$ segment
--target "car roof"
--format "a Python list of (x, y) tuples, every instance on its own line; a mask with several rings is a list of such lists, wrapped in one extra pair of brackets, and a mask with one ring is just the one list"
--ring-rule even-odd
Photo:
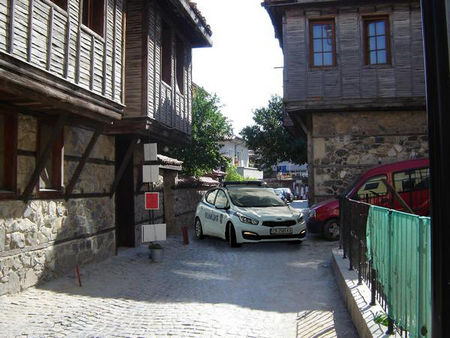
[(397, 162), (381, 165), (370, 169), (363, 173), (362, 177), (374, 176), (374, 175), (387, 173), (416, 168), (429, 167), (429, 158), (422, 158), (420, 159), (416, 159), (408, 160)]
[(266, 183), (262, 181), (225, 181), (220, 185), (223, 187), (262, 187), (267, 188)]

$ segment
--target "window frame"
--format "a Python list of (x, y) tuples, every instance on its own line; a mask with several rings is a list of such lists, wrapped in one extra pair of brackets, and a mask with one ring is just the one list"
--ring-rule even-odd
[[(40, 174), (38, 180), (37, 187), (37, 191), (39, 196), (44, 197), (52, 197), (55, 195), (60, 195), (63, 191), (64, 163), (64, 128), (62, 128), (60, 134), (57, 138), (52, 150), (52, 167), (51, 188), (41, 188), (40, 179)], [(45, 144), (41, 144), (42, 125), (45, 124), (49, 126), (56, 124), (56, 119), (50, 118), (39, 118), (38, 121), (37, 131), (36, 152), (37, 155), (36, 160), (38, 160), (42, 151), (44, 150)]]
[[(335, 17), (325, 17), (323, 18), (310, 18), (309, 21), (309, 60), (310, 68), (314, 69), (333, 68), (337, 66), (336, 40), (336, 30)], [(332, 28), (332, 61), (333, 61), (332, 65), (314, 65), (314, 47), (313, 26), (316, 24), (331, 24)]]
[[(363, 35), (364, 64), (367, 66), (383, 66), (392, 64), (391, 49), (391, 43), (390, 26), (389, 15), (385, 14), (379, 14), (377, 15), (368, 15), (362, 17)], [(373, 63), (375, 64), (370, 63), (370, 53), (369, 48), (370, 46), (369, 41), (369, 37), (368, 33), (369, 33), (368, 27), (370, 23), (376, 22), (381, 20), (384, 21), (385, 27), (385, 35), (386, 47), (385, 45), (386, 51), (386, 63)]]
[[(8, 199), (15, 198), (17, 194), (17, 157), (18, 135), (18, 120), (16, 115), (14, 114), (0, 111), (0, 115), (5, 119), (5, 131), (4, 135), (5, 151), (5, 157), (4, 161), (5, 165), (4, 172), (5, 177), (5, 181), (9, 181), (11, 182), (10, 186), (6, 186), (3, 190), (0, 186), (0, 199)], [(8, 161), (8, 157), (13, 159)]]
[[(80, 3), (81, 6), (80, 11), (80, 21), (83, 26), (87, 28), (92, 32), (103, 38), (105, 37), (105, 29), (107, 9), (106, 6), (108, 1), (102, 0), (82, 0)], [(98, 1), (103, 1), (103, 12), (101, 18), (102, 22), (97, 27), (94, 23), (96, 18), (98, 18), (94, 16), (94, 5), (92, 5)], [(85, 3), (87, 3), (87, 22), (85, 22)], [(98, 27), (102, 30), (99, 32), (96, 28)]]

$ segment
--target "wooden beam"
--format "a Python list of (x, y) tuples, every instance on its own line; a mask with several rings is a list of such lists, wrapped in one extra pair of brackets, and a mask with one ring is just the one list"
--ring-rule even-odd
[(46, 67), (47, 71), (50, 71), (51, 67), (52, 55), (53, 32), (54, 20), (54, 7), (52, 6), (50, 7), (49, 20), (48, 32), (47, 41), (47, 63)]
[(79, 163), (78, 164), (70, 181), (66, 188), (65, 197), (66, 200), (68, 200), (79, 177), (89, 157), (91, 152), (97, 141), (99, 136), (101, 135), (102, 130), (98, 129), (93, 133), (93, 134), (89, 143), (85, 150)]
[(34, 0), (29, 0), (29, 12), (28, 29), (28, 33), (27, 56), (27, 60), (31, 63), (32, 59), (32, 54), (33, 28), (34, 5)]
[(15, 0), (9, 0), (9, 5), (10, 3), (9, 10), (9, 14), (10, 18), (9, 23), (9, 34), (8, 49), (8, 53), (12, 54), (14, 50), (14, 35), (15, 15)]
[(108, 22), (108, 18), (109, 6), (105, 6), (105, 13), (104, 36), (105, 40), (103, 43), (103, 51), (102, 72), (102, 95), (105, 96), (106, 90), (107, 67), (107, 49), (108, 29), (109, 27)]
[(402, 198), (398, 193), (385, 179), (380, 180), (382, 181), (388, 190), (392, 193), (394, 197), (402, 206), (406, 211), (412, 214), (415, 214), (413, 210), (410, 207)]
[(68, 76), (70, 57), (70, 52), (71, 28), (71, 24), (70, 19), (68, 19), (66, 27), (66, 35), (64, 53), (64, 67), (63, 74), (64, 78), (67, 78)]
[(79, 18), (80, 22), (78, 29), (77, 40), (77, 48), (76, 61), (75, 68), (76, 66), (75, 77), (75, 82), (77, 85), (80, 81), (81, 63), (81, 36), (82, 32), (81, 27), (81, 23), (82, 19), (81, 18), (81, 13)]
[[(127, 1), (123, 1), (125, 2), (122, 2), (122, 33), (121, 44), (122, 48), (121, 57), (122, 55), (121, 62), (121, 89), (120, 87), (121, 93), (120, 100), (122, 103), (125, 102), (125, 74), (126, 52), (126, 40), (127, 18)], [(113, 95), (113, 100), (115, 100), (115, 87), (112, 88), (114, 88)], [(116, 7), (117, 5), (117, 0), (116, 2)]]
[(116, 175), (111, 189), (110, 196), (111, 197), (113, 196), (121, 179), (130, 160), (131, 159), (138, 140), (140, 136), (138, 135), (134, 135), (129, 145), (126, 153), (124, 157), (123, 158), (122, 162)]
[(95, 38), (93, 34), (91, 37), (91, 45), (90, 64), (90, 75), (89, 86), (90, 90), (93, 90), (94, 84), (94, 79), (95, 61)]
[(35, 169), (21, 197), (24, 201), (28, 200), (32, 192), (47, 161), (52, 150), (60, 135), (68, 116), (68, 113), (62, 113), (59, 117), (57, 122), (53, 130), (53, 132), (43, 151), (38, 159), (36, 164)]
[[(114, 12), (113, 19), (113, 23), (112, 27), (113, 31), (112, 54), (112, 73), (111, 77), (112, 85), (112, 100), (114, 100), (115, 98), (116, 83), (115, 85), (116, 79), (115, 80), (116, 74), (116, 35), (117, 30), (116, 26), (117, 14), (117, 0), (114, 0), (114, 4), (113, 8)], [(125, 52), (124, 49), (123, 52)]]

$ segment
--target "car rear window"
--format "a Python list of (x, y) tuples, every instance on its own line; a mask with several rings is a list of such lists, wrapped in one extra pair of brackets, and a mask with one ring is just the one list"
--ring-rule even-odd
[(241, 207), (272, 207), (285, 206), (286, 204), (275, 194), (269, 189), (259, 188), (236, 188), (234, 189), (229, 189), (229, 195), (234, 205)]

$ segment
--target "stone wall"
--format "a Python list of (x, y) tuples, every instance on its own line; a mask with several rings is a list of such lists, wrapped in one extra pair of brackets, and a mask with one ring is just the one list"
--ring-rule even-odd
[(195, 213), (197, 206), (204, 194), (210, 187), (189, 187), (185, 188), (179, 188), (175, 190), (176, 229), (179, 233), (184, 226), (188, 227), (189, 231), (192, 231), (194, 223)]
[[(90, 156), (91, 161), (87, 163), (74, 189), (73, 194), (88, 193), (97, 193), (100, 197), (88, 198), (79, 195), (66, 201), (60, 197), (53, 199), (43, 199), (38, 196), (35, 189), (30, 201), (25, 203), (19, 200), (0, 200), (0, 295), (19, 291), (74, 268), (75, 264), (83, 264), (103, 259), (115, 253), (115, 214), (114, 199), (100, 195), (109, 190), (114, 178), (114, 138), (101, 135)], [(37, 150), (37, 118), (19, 114), (18, 128), (17, 191), (23, 192), (34, 169)], [(63, 165), (64, 185), (67, 185), (83, 152), (91, 137), (92, 131), (66, 126), (64, 130), (64, 152), (66, 156)]]
[(314, 203), (340, 193), (359, 175), (369, 168), (381, 164), (389, 163), (414, 158), (428, 157), (428, 146), (426, 113), (420, 112), (374, 112), (322, 113), (313, 114), (312, 153), (308, 154), (309, 165), (313, 171), (313, 195)]

